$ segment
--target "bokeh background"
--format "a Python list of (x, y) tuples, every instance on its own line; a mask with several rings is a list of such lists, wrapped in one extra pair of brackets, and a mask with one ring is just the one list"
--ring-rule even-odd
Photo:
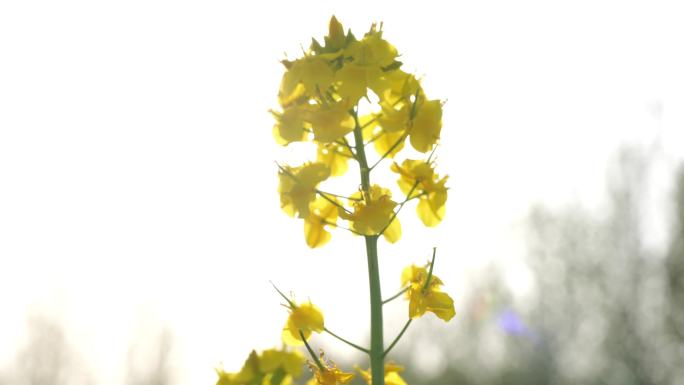
[[(275, 160), (297, 160), (305, 150), (296, 146), (280, 149), (270, 136), (283, 58), (297, 56), (313, 37), (323, 37), (332, 14), (359, 36), (375, 21), (384, 22), (385, 37), (399, 49), (405, 69), (422, 75), (427, 96), (446, 100), (438, 172), (451, 175), (447, 217), (437, 229), (424, 229), (408, 205), (401, 216), (404, 234), (398, 244), (379, 247), (383, 294), (395, 293), (403, 266), (427, 261), (433, 246), (439, 248), (435, 270), (456, 302), (457, 315), (448, 325), (431, 316), (414, 323), (391, 357), (408, 366), (404, 376), (410, 384), (684, 384), (684, 53), (684, 9), (677, 1), (296, 2), (160, 1), (29, 1), (0, 2), (0, 385), (143, 385), (214, 384), (216, 365), (237, 371), (250, 350), (276, 346), (286, 314), (268, 280), (300, 299), (310, 298), (325, 311), (327, 327), (352, 340), (367, 344), (369, 314), (363, 241), (340, 231), (323, 250), (307, 249), (300, 224), (279, 211)], [(312, 341), (345, 367), (362, 359), (355, 352), (324, 335)], [(386, 307), (386, 333), (390, 339), (406, 321), (406, 305), (398, 301)]]

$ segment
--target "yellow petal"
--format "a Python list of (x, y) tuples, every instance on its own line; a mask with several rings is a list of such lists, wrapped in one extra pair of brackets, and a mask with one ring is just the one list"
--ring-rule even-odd
[(410, 133), (410, 141), (412, 146), (418, 151), (424, 153), (430, 151), (439, 138), (441, 129), (442, 106), (440, 100), (432, 100), (424, 103), (420, 106), (414, 119)]
[(390, 243), (395, 243), (400, 239), (401, 235), (401, 226), (398, 217), (395, 217), (389, 226), (388, 226), (383, 234), (384, 238)]
[(304, 221), (304, 228), (305, 238), (307, 245), (311, 248), (315, 248), (323, 246), (331, 239), (331, 234), (326, 230), (322, 224), (309, 221)]
[(416, 209), (418, 216), (425, 226), (433, 227), (439, 224), (442, 220), (445, 214), (446, 209), (445, 205), (435, 207), (430, 200), (426, 199), (420, 199)]
[(449, 321), (455, 314), (454, 304), (452, 298), (446, 293), (439, 291), (430, 291), (425, 297), (425, 303), (428, 311), (433, 312), (436, 316), (445, 321)]

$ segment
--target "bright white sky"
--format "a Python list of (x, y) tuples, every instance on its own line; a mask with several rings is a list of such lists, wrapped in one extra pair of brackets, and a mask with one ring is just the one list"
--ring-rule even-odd
[[(329, 246), (312, 252), (304, 245), (301, 224), (279, 211), (275, 161), (289, 156), (271, 137), (272, 118), (266, 110), (275, 107), (284, 51), (294, 56), (315, 37), (323, 36), (332, 13), (360, 37), (373, 21), (384, 21), (385, 37), (400, 50), (406, 69), (425, 75), (424, 88), (430, 97), (447, 99), (438, 170), (451, 176), (448, 218), (434, 231), (420, 227), (409, 205), (402, 216), (405, 237), (395, 246), (380, 246), (384, 293), (396, 291), (400, 269), (408, 263), (426, 261), (432, 246), (439, 246), (436, 270), (458, 302), (467, 290), (467, 273), (496, 257), (512, 256), (511, 227), (535, 200), (556, 204), (579, 198), (595, 205), (604, 179), (604, 163), (621, 142), (651, 142), (659, 128), (665, 152), (674, 160), (684, 153), (684, 11), (676, 2), (642, 1), (401, 2), (395, 1), (364, 2), (96, 1), (8, 1), (0, 3), (0, 365), (16, 351), (27, 311), (60, 315), (104, 385), (119, 383), (124, 357), (140, 313), (152, 315), (175, 330), (184, 351), (183, 383), (214, 383), (213, 367), (222, 359), (230, 369), (239, 367), (250, 348), (264, 349), (276, 344), (286, 315), (268, 281), (322, 306), (329, 327), (358, 342), (364, 338), (368, 315), (365, 259), (362, 240), (339, 231)], [(403, 320), (405, 309), (399, 305), (388, 309), (388, 336)], [(447, 327), (458, 328), (458, 318)]]

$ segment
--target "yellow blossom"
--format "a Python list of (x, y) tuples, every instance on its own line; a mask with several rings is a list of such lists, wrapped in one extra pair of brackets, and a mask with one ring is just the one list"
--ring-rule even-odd
[(334, 78), (333, 71), (325, 59), (317, 56), (306, 56), (293, 62), (287, 61), (282, 61), (288, 71), (283, 75), (279, 97), (281, 100), (291, 100), (294, 94), (303, 92), (298, 89), (298, 85), (302, 84), (307, 95), (316, 95), (320, 93), (325, 93), (332, 83)]
[(353, 379), (354, 375), (353, 373), (347, 373), (342, 371), (333, 363), (327, 363), (322, 352), (321, 353), (321, 359), (318, 361), (322, 364), (323, 368), (320, 367), (311, 363), (309, 365), (315, 375), (306, 385), (343, 385), (348, 383)]
[(422, 316), (428, 311), (432, 312), (438, 317), (446, 321), (450, 320), (455, 314), (454, 305), (453, 301), (449, 295), (441, 291), (440, 288), (443, 284), (441, 280), (433, 274), (426, 288), (426, 285), (429, 273), (425, 267), (419, 267), (415, 265), (411, 265), (403, 270), (401, 278), (403, 288), (409, 286), (405, 296), (409, 301), (409, 317), (412, 319)]
[(328, 178), (330, 174), (330, 169), (325, 165), (321, 163), (307, 163), (298, 167), (292, 167), (286, 166), (281, 169), (279, 173), (279, 190), (281, 203), (281, 207), (288, 215), (293, 216), (298, 213), (300, 218), (305, 218), (309, 216), (309, 206), (314, 200), (316, 196), (316, 189), (318, 184)]
[(338, 102), (331, 105), (323, 105), (307, 109), (305, 120), (311, 125), (314, 135), (314, 139), (321, 143), (327, 143), (334, 142), (353, 130), (355, 125), (354, 119), (349, 113), (346, 104), (342, 102)]
[[(399, 373), (405, 369), (402, 366), (389, 362), (385, 364), (384, 368), (385, 376), (385, 385), (408, 385), (401, 377)], [(362, 370), (357, 367), (356, 369), (368, 385), (372, 385), (372, 377), (370, 369), (366, 370)]]
[(321, 333), (324, 329), (324, 320), (323, 315), (319, 308), (314, 305), (309, 301), (298, 305), (293, 304), (293, 306), (290, 310), (290, 314), (284, 327), (282, 333), (283, 342), (291, 346), (299, 346), (303, 345), (302, 334), (307, 340), (313, 332)]
[[(328, 225), (336, 225), (338, 214), (338, 207), (325, 198), (319, 197), (310, 205), (310, 215), (304, 219), (304, 227), (305, 239), (308, 246), (312, 248), (323, 246), (330, 240), (331, 235), (324, 227)], [(329, 199), (334, 200), (331, 196)]]
[(345, 52), (345, 57), (351, 57), (354, 63), (367, 66), (372, 65), (376, 65), (380, 67), (387, 67), (393, 63), (398, 54), (397, 49), (388, 42), (382, 38), (382, 31), (378, 31), (374, 24), (362, 40), (351, 42)]
[(306, 106), (290, 106), (292, 107), (284, 108), (282, 113), (271, 111), (276, 119), (276, 123), (273, 129), (273, 134), (277, 144), (286, 145), (292, 142), (301, 141), (305, 141), (307, 137), (307, 133), (305, 129), (305, 123), (304, 122)]
[[(431, 164), (424, 161), (407, 159), (400, 166), (394, 162), (391, 167), (392, 171), (399, 173), (400, 177), (398, 184), (403, 193), (409, 198), (419, 197), (420, 200), (417, 206), (417, 212), (420, 219), (426, 226), (433, 227), (440, 223), (444, 216), (445, 212), (445, 205), (447, 198), (447, 189), (445, 185), (448, 177), (439, 178)], [(411, 193), (410, 197), (407, 196)]]
[(352, 229), (357, 232), (364, 235), (377, 235), (384, 229), (383, 235), (391, 243), (397, 242), (401, 235), (401, 226), (394, 214), (394, 209), (397, 203), (391, 200), (391, 192), (377, 185), (372, 185), (368, 196), (364, 197), (362, 193), (358, 192), (352, 195), (352, 204), (354, 211), (350, 214), (340, 210), (340, 216), (350, 221)]

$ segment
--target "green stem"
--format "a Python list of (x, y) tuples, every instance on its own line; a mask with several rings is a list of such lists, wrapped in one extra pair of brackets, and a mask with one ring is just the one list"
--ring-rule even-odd
[(314, 361), (315, 363), (321, 371), (325, 370), (326, 368), (315, 353), (311, 347), (308, 343), (302, 331), (300, 330), (299, 329), (299, 334), (307, 350)]
[(409, 288), (410, 287), (406, 287), (391, 297), (387, 299), (382, 301), (383, 305), (397, 298), (406, 292)]
[(351, 342), (339, 336), (328, 329), (324, 327), (324, 331), (339, 340), (367, 354), (371, 353), (370, 352), (369, 350)]
[(382, 296), (381, 295), (377, 249), (378, 236), (365, 236), (368, 265), (370, 293), (371, 317), (371, 328), (370, 365), (372, 376), (372, 385), (384, 385), (384, 350)]
[[(371, 385), (385, 385), (384, 376), (384, 353), (382, 297), (380, 284), (377, 243), (378, 235), (365, 235), (365, 240), (368, 265), (371, 319), (370, 367), (372, 375), (372, 381)], [(366, 203), (370, 203), (370, 173), (364, 147), (361, 127), (358, 120), (357, 112), (353, 111), (355, 122), (354, 135), (357, 160), (359, 164), (362, 187)]]

